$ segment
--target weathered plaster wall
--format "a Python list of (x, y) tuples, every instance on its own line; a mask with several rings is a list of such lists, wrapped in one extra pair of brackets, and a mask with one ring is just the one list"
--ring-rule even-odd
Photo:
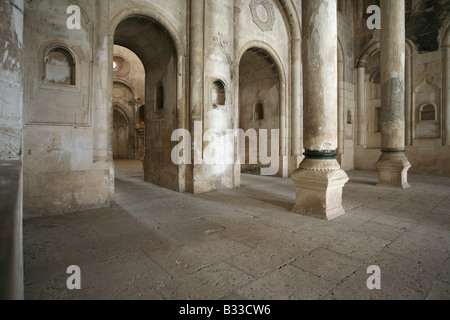
[(23, 1), (5, 1), (0, 1), (0, 10), (2, 18), (0, 22), (0, 124), (0, 160), (21, 160), (22, 148), (22, 117), (23, 83), (22, 81), (23, 73)]
[[(107, 24), (98, 17), (108, 15), (103, 6), (91, 1), (80, 1), (79, 5), (82, 11), (81, 22), (81, 30), (69, 30), (65, 24), (69, 16), (65, 11), (72, 2), (64, 1), (44, 0), (25, 3), (26, 18), (25, 23), (26, 42), (25, 53), (24, 146), (24, 212), (27, 217), (45, 214), (54, 214), (83, 209), (100, 207), (109, 205), (113, 189), (113, 176), (112, 163), (107, 154), (107, 114), (110, 107), (111, 95), (108, 86), (108, 73), (111, 69), (110, 63), (103, 53), (106, 45)], [(61, 84), (45, 81), (45, 68), (46, 58), (54, 47), (62, 48), (72, 56), (74, 61), (74, 84)]]

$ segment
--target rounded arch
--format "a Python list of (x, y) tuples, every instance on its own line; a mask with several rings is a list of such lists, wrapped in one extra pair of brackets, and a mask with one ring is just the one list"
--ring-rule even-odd
[(359, 54), (357, 59), (356, 60), (356, 68), (364, 68), (367, 66), (367, 62), (368, 58), (380, 50), (381, 44), (380, 46), (380, 42), (375, 42), (371, 44), (370, 44)]
[[(250, 41), (241, 48), (238, 56), (239, 66), (239, 83), (238, 106), (236, 121), (237, 126), (245, 131), (249, 129), (279, 129), (279, 136), (278, 140), (280, 145), (279, 156), (287, 156), (287, 142), (288, 136), (287, 134), (288, 116), (286, 75), (281, 60), (275, 51), (268, 44), (258, 41)], [(244, 165), (243, 170), (251, 172), (258, 172), (260, 164), (256, 165)], [(282, 165), (278, 174), (285, 176), (287, 172)], [(260, 102), (261, 106), (260, 111), (255, 113), (255, 108)]]
[[(362, 68), (366, 67), (368, 58), (379, 51), (380, 51), (381, 47), (381, 45), (379, 41), (375, 41), (377, 42), (373, 42), (364, 48), (358, 56), (356, 60), (356, 68)], [(414, 44), (411, 40), (407, 39), (405, 39), (405, 54), (406, 56), (414, 54), (417, 50), (416, 46)]]
[(440, 31), (439, 41), (440, 47), (441, 49), (450, 46), (450, 18), (448, 18), (445, 23), (442, 24), (443, 26)]
[(438, 108), (437, 108), (436, 104), (427, 102), (428, 103), (424, 103), (418, 108), (419, 116), (419, 121), (426, 121), (431, 120), (437, 122), (438, 120), (437, 112)]
[(275, 3), (282, 14), (285, 24), (290, 28), (287, 28), (289, 33), (290, 38), (293, 40), (297, 39), (301, 39), (302, 29), (301, 23), (301, 19), (299, 19), (298, 13), (291, 0), (279, 0)]
[(71, 69), (71, 81), (70, 85), (77, 87), (79, 87), (81, 76), (81, 70), (79, 61), (81, 61), (81, 56), (79, 52), (69, 43), (64, 41), (54, 41), (50, 40), (43, 43), (41, 45), (38, 52), (39, 66), (39, 81), (42, 82), (44, 81), (46, 74), (46, 67), (49, 55), (53, 52), (60, 50), (64, 52), (63, 54), (67, 56), (70, 69)]
[(118, 102), (114, 102), (112, 108), (113, 112), (116, 111), (120, 112), (125, 118), (126, 119), (128, 124), (131, 125), (133, 124), (133, 117), (127, 109), (127, 108), (120, 103)]
[[(109, 23), (109, 56), (111, 63), (109, 84), (113, 84), (112, 67), (112, 58), (114, 54), (114, 45), (120, 45), (130, 50), (136, 54), (144, 66), (145, 72), (145, 111), (145, 123), (143, 127), (144, 155), (143, 159), (144, 181), (177, 191), (184, 191), (184, 178), (180, 174), (181, 166), (174, 166), (170, 160), (171, 144), (163, 143), (170, 140), (170, 134), (177, 129), (186, 127), (185, 119), (188, 114), (186, 93), (188, 89), (185, 83), (189, 79), (186, 75), (186, 49), (175, 27), (164, 14), (150, 4), (149, 4), (126, 7), (116, 11)], [(161, 93), (162, 99), (155, 99), (155, 93)], [(162, 108), (156, 108), (159, 101), (163, 101)], [(164, 167), (165, 177), (160, 175)], [(157, 90), (160, 85), (161, 90)], [(111, 120), (109, 125), (111, 129)]]
[(253, 48), (262, 50), (268, 54), (274, 63), (280, 78), (280, 86), (285, 89), (286, 85), (286, 76), (284, 67), (281, 59), (275, 50), (271, 46), (266, 43), (259, 41), (250, 41), (241, 47), (239, 51), (238, 58), (238, 66), (241, 61), (244, 54), (249, 50)]
[[(280, 95), (279, 99), (280, 109), (280, 119), (279, 123), (280, 133), (280, 153), (287, 156), (287, 141), (286, 126), (288, 123), (286, 118), (289, 113), (287, 109), (288, 108), (287, 103), (287, 83), (285, 70), (282, 61), (277, 53), (271, 46), (266, 43), (259, 41), (248, 41), (240, 50), (238, 56), (238, 66), (242, 60), (243, 55), (249, 50), (254, 49), (260, 50), (264, 52), (270, 57), (274, 64), (278, 74), (278, 78), (280, 86)], [(239, 112), (237, 119), (240, 119), (240, 114)]]
[(114, 84), (118, 84), (124, 86), (129, 90), (130, 90), (134, 98), (137, 99), (136, 91), (132, 84), (124, 79), (114, 78), (113, 82), (113, 86)]
[(113, 16), (113, 17), (110, 21), (109, 31), (110, 43), (114, 43), (113, 38), (116, 30), (120, 23), (130, 18), (136, 17), (140, 17), (147, 18), (156, 22), (160, 24), (167, 31), (175, 46), (176, 51), (178, 56), (186, 56), (186, 49), (184, 45), (180, 35), (177, 31), (174, 25), (165, 16), (162, 12), (159, 12), (157, 8), (150, 5), (144, 6), (135, 6), (123, 9)]

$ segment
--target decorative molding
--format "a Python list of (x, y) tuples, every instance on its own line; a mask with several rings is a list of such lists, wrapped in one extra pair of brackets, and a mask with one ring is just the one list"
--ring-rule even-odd
[(213, 50), (218, 47), (222, 53), (226, 58), (228, 63), (231, 64), (232, 62), (231, 56), (229, 54), (226, 49), (227, 45), (228, 47), (228, 43), (227, 41), (223, 39), (223, 33), (219, 32), (218, 31), (218, 36), (214, 36), (213, 39), (213, 46), (212, 48)]
[(276, 20), (274, 12), (273, 5), (270, 0), (252, 0), (250, 4), (250, 8), (253, 22), (260, 28), (263, 32), (272, 31)]

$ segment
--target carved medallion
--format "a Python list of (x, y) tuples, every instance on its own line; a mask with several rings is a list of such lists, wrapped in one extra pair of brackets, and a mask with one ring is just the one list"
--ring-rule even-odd
[(276, 19), (274, 12), (273, 5), (270, 0), (252, 0), (250, 4), (250, 8), (252, 16), (253, 22), (264, 32), (268, 31), (272, 31)]

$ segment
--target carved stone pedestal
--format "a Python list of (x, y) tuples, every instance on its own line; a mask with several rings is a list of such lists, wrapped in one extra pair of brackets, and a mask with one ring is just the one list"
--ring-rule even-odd
[(384, 187), (389, 187), (405, 189), (411, 187), (408, 183), (407, 177), (407, 173), (411, 165), (408, 160), (403, 151), (391, 152), (386, 152), (384, 151), (376, 164), (379, 176), (379, 181), (377, 186)]
[(296, 188), (296, 203), (292, 211), (301, 214), (317, 217), (323, 219), (331, 220), (345, 214), (342, 204), (342, 193), (344, 185), (349, 179), (345, 171), (340, 169), (339, 163), (335, 160), (323, 160), (305, 159), (291, 177), (295, 184)]

